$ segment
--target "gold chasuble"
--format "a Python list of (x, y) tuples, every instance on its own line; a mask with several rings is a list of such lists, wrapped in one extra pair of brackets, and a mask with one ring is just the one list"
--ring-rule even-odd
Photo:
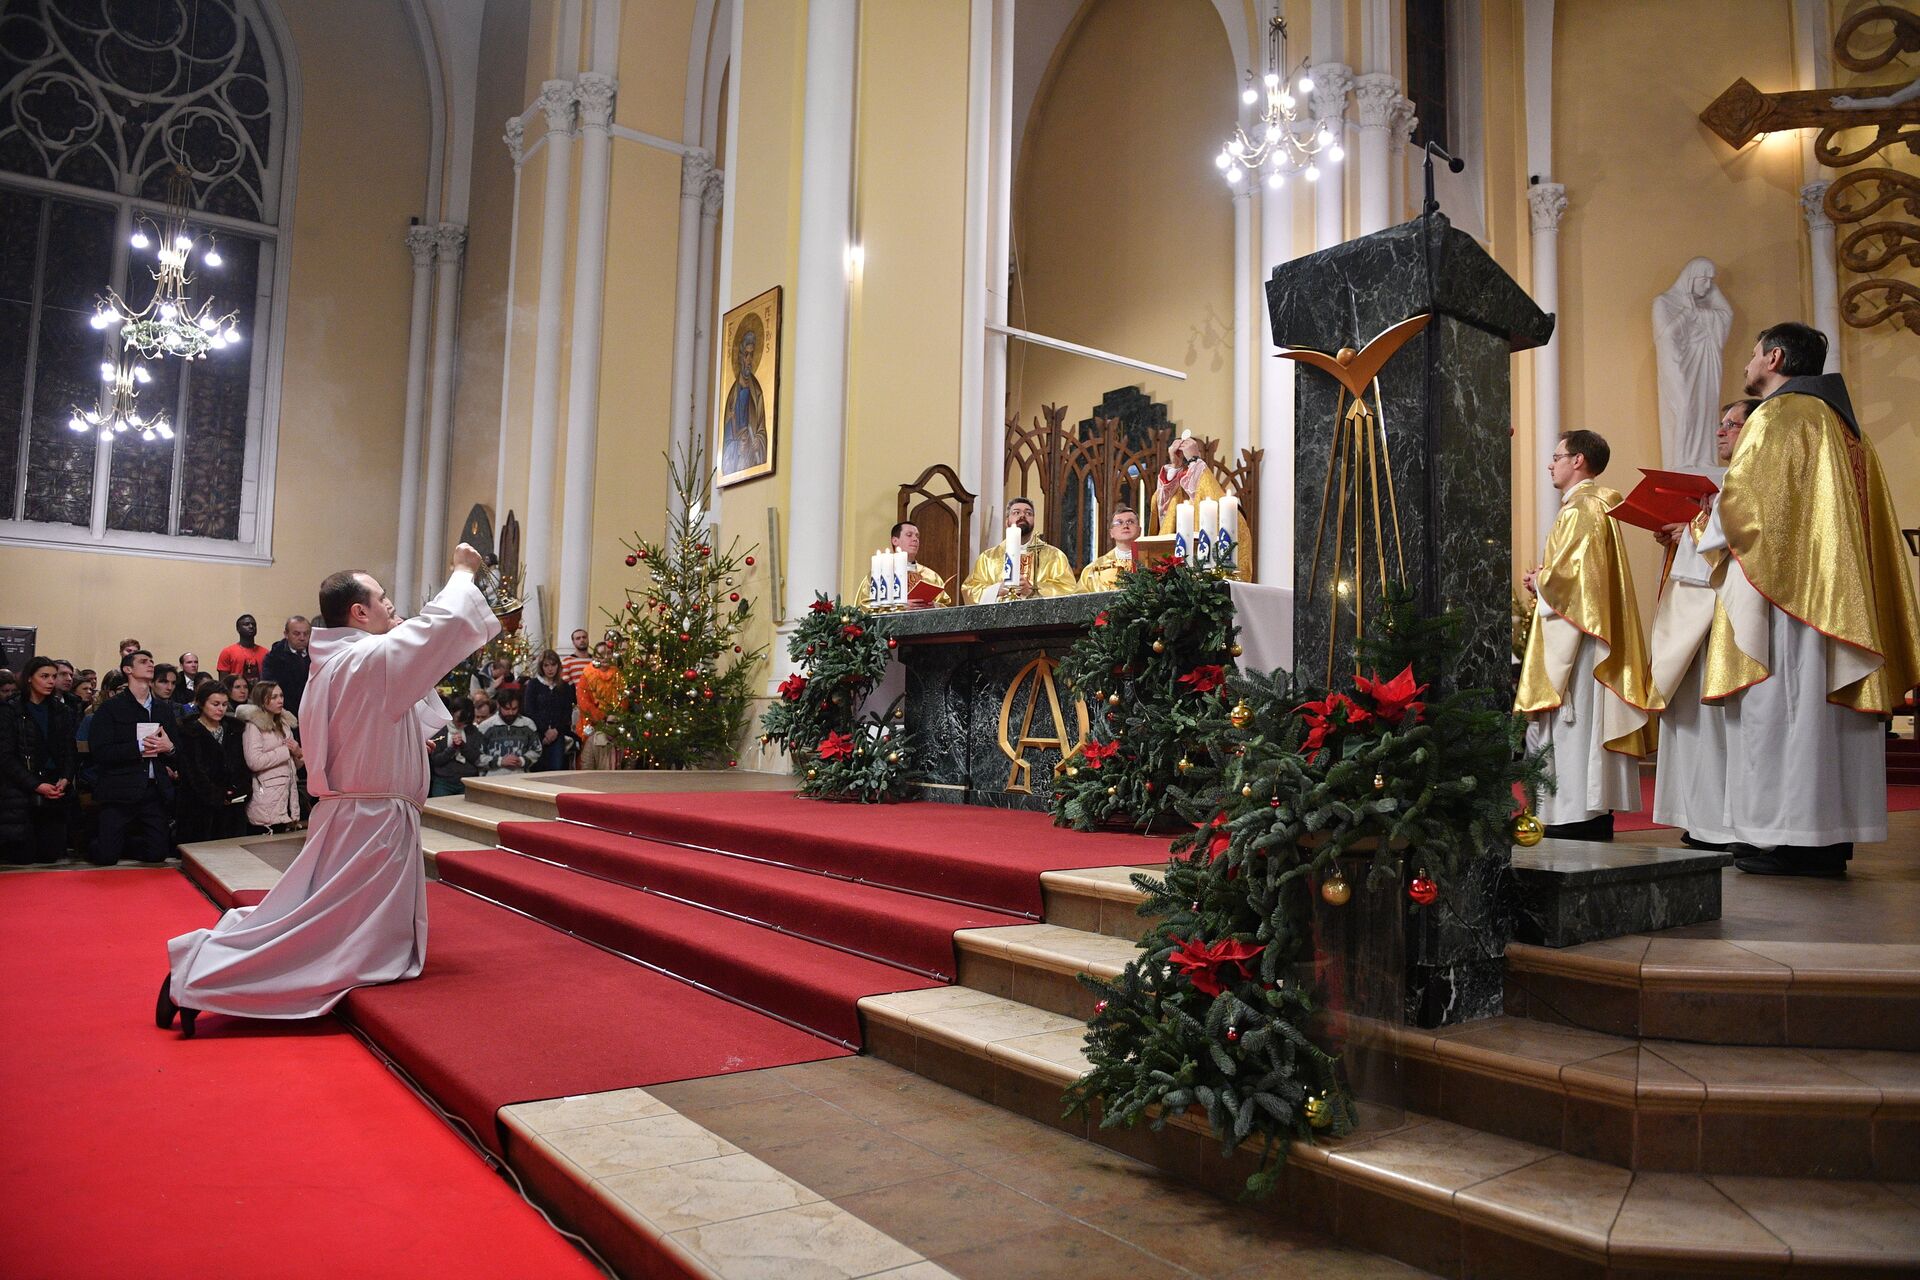
[(1530, 713), (1560, 708), (1575, 664), (1580, 636), (1590, 637), (1600, 648), (1592, 676), (1610, 695), (1602, 709), (1603, 745), (1609, 751), (1641, 757), (1653, 752), (1658, 732), (1650, 714), (1660, 706), (1653, 689), (1630, 568), (1617, 526), (1607, 513), (1622, 500), (1618, 492), (1587, 479), (1569, 490), (1546, 543), (1544, 564), (1535, 579), (1538, 598), (1579, 633), (1558, 641), (1550, 634), (1538, 609), (1534, 613), (1515, 703), (1517, 712)]
[[(1034, 536), (1027, 541), (1026, 548), (1031, 557), (1032, 577), (1038, 595), (1044, 597), (1076, 594), (1076, 581), (1065, 553)], [(997, 543), (980, 555), (962, 587), (963, 600), (966, 605), (997, 601), (1005, 569), (1004, 544)]]
[(1741, 431), (1715, 513), (1734, 560), (1716, 579), (1732, 623), (1714, 626), (1709, 636), (1703, 697), (1716, 700), (1771, 676), (1765, 605), (1774, 607), (1828, 637), (1827, 702), (1865, 713), (1886, 715), (1920, 679), (1920, 615), (1889, 490), (1871, 442), (1853, 432), (1832, 405), (1814, 395), (1783, 391), (1762, 402)]
[[(946, 583), (942, 576), (925, 565), (910, 565), (913, 580), (908, 584), (909, 590), (915, 583), (926, 582), (940, 589), (940, 594), (930, 607), (945, 607), (951, 605), (951, 598), (945, 589)], [(870, 579), (861, 579), (855, 594), (855, 604), (863, 608), (869, 607), (872, 593)]]
[(1133, 570), (1135, 562), (1131, 554), (1122, 555), (1116, 548), (1108, 551), (1089, 563), (1081, 573), (1078, 582), (1078, 591), (1083, 594), (1119, 590), (1122, 585), (1122, 575)]
[[(1197, 466), (1173, 481), (1162, 482), (1153, 495), (1153, 535), (1170, 535), (1176, 531), (1176, 509), (1183, 504), (1194, 505), (1197, 528), (1198, 503), (1205, 499), (1218, 500), (1227, 496), (1227, 491), (1208, 466)], [(1236, 519), (1235, 538), (1236, 580), (1252, 581), (1253, 548), (1246, 519), (1243, 514)], [(1194, 483), (1190, 493), (1185, 489), (1189, 479)]]

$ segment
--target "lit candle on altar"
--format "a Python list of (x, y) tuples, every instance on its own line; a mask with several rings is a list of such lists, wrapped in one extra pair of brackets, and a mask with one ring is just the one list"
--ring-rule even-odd
[(1090, 493), (1089, 548), (1089, 559), (1098, 558), (1101, 531), (1100, 506), (1097, 493)]

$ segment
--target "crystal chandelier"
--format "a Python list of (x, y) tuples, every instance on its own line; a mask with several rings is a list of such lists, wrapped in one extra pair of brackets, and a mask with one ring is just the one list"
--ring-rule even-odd
[(1311, 94), (1314, 84), (1303, 63), (1295, 73), (1287, 72), (1286, 21), (1276, 15), (1270, 20), (1265, 73), (1258, 79), (1248, 70), (1240, 101), (1247, 107), (1258, 105), (1264, 93), (1265, 107), (1251, 131), (1239, 125), (1214, 160), (1229, 184), (1237, 186), (1247, 175), (1265, 173), (1266, 186), (1277, 189), (1283, 186), (1288, 172), (1300, 172), (1308, 182), (1320, 178), (1319, 157), (1336, 164), (1344, 158), (1344, 151), (1333, 133), (1300, 115), (1300, 97)]
[(103, 361), (100, 367), (102, 384), (97, 407), (85, 410), (75, 408), (67, 425), (76, 433), (96, 432), (101, 440), (111, 440), (131, 432), (137, 433), (142, 441), (171, 440), (174, 434), (165, 414), (142, 417), (137, 409), (138, 387), (151, 382), (151, 376), (146, 367), (135, 360), (130, 349), (123, 349), (117, 361)]
[(187, 205), (192, 192), (186, 169), (177, 166), (169, 179), (166, 211), (158, 221), (143, 213), (137, 216), (129, 244), (136, 250), (155, 249), (158, 265), (151, 270), (156, 287), (146, 306), (137, 312), (111, 290), (89, 323), (101, 331), (118, 324), (125, 346), (150, 359), (170, 355), (189, 360), (203, 358), (209, 350), (221, 350), (242, 340), (233, 311), (218, 316), (211, 296), (196, 305), (187, 292), (195, 277), (187, 272), (197, 252), (204, 267), (217, 268), (223, 263), (212, 235), (196, 236), (188, 230)]

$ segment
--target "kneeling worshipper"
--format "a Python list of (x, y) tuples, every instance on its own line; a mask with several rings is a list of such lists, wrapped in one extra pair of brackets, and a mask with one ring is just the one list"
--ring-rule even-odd
[(1552, 484), (1562, 495), (1562, 506), (1547, 540), (1543, 564), (1526, 576), (1527, 586), (1537, 597), (1514, 710), (1529, 714), (1525, 746), (1531, 751), (1550, 746), (1554, 794), (1541, 796), (1539, 817), (1552, 837), (1610, 841), (1614, 810), (1636, 811), (1641, 804), (1637, 759), (1653, 750), (1656, 737), (1652, 688), (1631, 573), (1618, 527), (1608, 513), (1622, 495), (1595, 482), (1609, 461), (1610, 447), (1597, 433), (1581, 430), (1563, 435), (1549, 465)]
[(1708, 634), (1702, 697), (1725, 705), (1727, 822), (1739, 869), (1753, 874), (1843, 876), (1855, 842), (1887, 839), (1885, 725), (1891, 713), (1920, 678), (1920, 615), (1893, 504), (1876, 452), (1861, 432), (1841, 375), (1823, 373), (1828, 341), (1818, 330), (1790, 321), (1761, 332), (1747, 368), (1747, 394), (1763, 397), (1739, 435), (1722, 488), (1697, 546), (1716, 565), (1715, 586), (1730, 624)]
[(1087, 564), (1079, 577), (1078, 588), (1081, 593), (1113, 591), (1122, 588), (1122, 574), (1132, 571), (1135, 566), (1133, 545), (1140, 533), (1139, 515), (1130, 507), (1118, 506), (1110, 519), (1109, 532), (1113, 542), (1112, 548)]
[(961, 589), (966, 604), (992, 603), (1008, 598), (1050, 597), (1077, 593), (1077, 583), (1066, 555), (1034, 534), (1035, 507), (1027, 498), (1017, 497), (1008, 502), (1006, 515), (1009, 534), (1017, 529), (1027, 568), (1018, 572), (1010, 586), (1006, 584), (1006, 545), (998, 542), (981, 553)]
[[(932, 603), (932, 607), (946, 607), (952, 604), (943, 576), (918, 562), (921, 539), (918, 526), (910, 521), (900, 521), (893, 526), (890, 536), (890, 549), (896, 552), (904, 552), (908, 558), (908, 577), (904, 587), (910, 592), (916, 583), (924, 582), (939, 590), (939, 594)], [(856, 590), (856, 604), (864, 608), (870, 605), (872, 597), (872, 580), (863, 579)]]
[[(1727, 725), (1723, 705), (1702, 700), (1704, 670), (1703, 645), (1710, 631), (1731, 625), (1712, 585), (1714, 567), (1697, 549), (1713, 503), (1710, 496), (1693, 522), (1668, 526), (1659, 536), (1672, 558), (1660, 591), (1651, 636), (1653, 684), (1660, 702), (1660, 741), (1652, 820), (1681, 830), (1684, 845), (1722, 851), (1731, 843), (1726, 790)], [(1758, 401), (1744, 398), (1725, 406), (1716, 435), (1717, 463), (1725, 469), (1746, 419)]]
[(473, 579), (484, 563), (479, 553), (463, 543), (456, 549), (447, 585), (415, 617), (402, 622), (378, 582), (361, 571), (330, 575), (319, 590), (323, 626), (311, 636), (311, 678), (303, 697), (303, 735), (309, 788), (317, 801), (303, 850), (259, 905), (231, 909), (210, 929), (193, 930), (168, 942), (170, 969), (159, 990), (155, 1022), (166, 1029), (178, 1015), (183, 1035), (191, 1037), (201, 1011), (268, 1019), (301, 1019), (325, 1014), (354, 987), (416, 977), (425, 966), (427, 921), (420, 815), (430, 783), (426, 742), (452, 720), (434, 689), (449, 670), (500, 632), (500, 624)]

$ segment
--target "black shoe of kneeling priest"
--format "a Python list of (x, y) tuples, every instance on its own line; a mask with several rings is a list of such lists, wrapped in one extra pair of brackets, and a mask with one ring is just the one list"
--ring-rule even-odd
[(1547, 838), (1609, 842), (1614, 839), (1614, 816), (1612, 811), (1580, 822), (1560, 824), (1548, 824), (1543, 828)]
[(1736, 868), (1748, 874), (1824, 878), (1840, 878), (1846, 875), (1846, 864), (1853, 854), (1851, 841), (1822, 846), (1782, 846), (1769, 850), (1761, 850), (1749, 845), (1734, 845)]

